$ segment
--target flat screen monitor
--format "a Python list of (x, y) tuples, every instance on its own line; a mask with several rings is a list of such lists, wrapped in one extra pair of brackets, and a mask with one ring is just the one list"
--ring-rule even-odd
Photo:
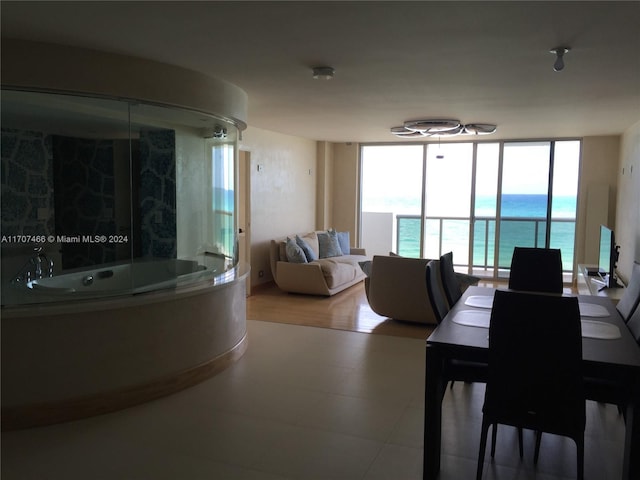
[(611, 288), (618, 286), (615, 276), (616, 265), (618, 258), (618, 248), (615, 242), (615, 235), (613, 230), (601, 224), (600, 231), (599, 257), (598, 265), (600, 274), (602, 277), (606, 287)]

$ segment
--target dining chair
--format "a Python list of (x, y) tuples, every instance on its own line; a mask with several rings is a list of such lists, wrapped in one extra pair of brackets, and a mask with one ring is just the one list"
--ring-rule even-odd
[(633, 313), (627, 322), (627, 326), (638, 344), (640, 344), (640, 304), (635, 309)]
[[(449, 311), (449, 309), (440, 276), (439, 270), (440, 266), (438, 260), (430, 260), (426, 266), (426, 277), (427, 291), (429, 299), (438, 323), (439, 324)], [(468, 383), (481, 381), (485, 383), (487, 375), (487, 364), (482, 362), (469, 361), (463, 360), (452, 360), (447, 362), (444, 368), (445, 378), (451, 382), (450, 386), (452, 389), (454, 381), (458, 380)]]
[[(584, 380), (585, 396), (589, 399), (601, 403), (607, 403), (616, 405), (619, 413), (626, 420), (627, 408), (632, 386), (626, 382), (618, 378), (598, 378), (585, 376)], [(640, 305), (635, 308), (635, 310), (626, 323), (627, 327), (638, 344), (640, 345)]]
[(428, 297), (436, 318), (437, 323), (440, 324), (443, 318), (445, 317), (449, 310), (446, 297), (442, 284), (440, 273), (440, 268), (439, 261), (435, 260), (430, 260), (426, 266), (426, 282)]
[(462, 295), (462, 289), (455, 272), (453, 262), (453, 252), (448, 252), (440, 257), (439, 267), (441, 280), (444, 292), (450, 308), (459, 300)]
[(617, 311), (619, 312), (625, 322), (627, 322), (638, 306), (640, 302), (640, 263), (634, 261), (632, 268), (632, 272), (628, 284), (616, 306)]
[(513, 290), (552, 293), (563, 293), (562, 263), (560, 249), (533, 248), (531, 247), (514, 247), (509, 279), (509, 289)]
[(476, 479), (481, 480), (489, 426), (496, 423), (534, 430), (537, 434), (534, 461), (537, 462), (542, 432), (570, 437), (575, 441), (577, 453), (577, 475), (580, 480), (584, 478), (584, 453), (585, 401), (582, 376), (582, 345), (580, 315), (577, 298), (521, 292), (497, 290), (495, 294), (489, 330), (488, 375), (483, 410), (480, 445)]

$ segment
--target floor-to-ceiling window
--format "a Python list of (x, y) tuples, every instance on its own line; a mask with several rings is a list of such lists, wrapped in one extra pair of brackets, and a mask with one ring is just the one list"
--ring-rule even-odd
[(469, 264), (470, 207), (472, 198), (472, 177), (473, 143), (454, 143), (427, 148), (427, 155), (425, 185), (426, 202), (425, 206), (426, 218), (424, 240), (424, 250), (426, 258), (438, 258), (441, 252), (453, 251), (456, 263)]
[(472, 270), (481, 275), (493, 276), (496, 257), (496, 219), (498, 218), (499, 166), (500, 153), (501, 149), (499, 143), (477, 143), (474, 180), (473, 231)]
[(388, 255), (390, 251), (404, 256), (419, 258), (421, 254), (421, 221), (423, 186), (423, 145), (386, 145), (362, 149), (361, 215), (361, 229), (363, 238), (367, 238), (368, 252), (372, 254)]
[(361, 202), (362, 244), (371, 254), (386, 254), (390, 251), (406, 256), (436, 258), (444, 252), (453, 251), (456, 268), (483, 276), (498, 277), (508, 275), (514, 245), (561, 248), (564, 271), (573, 271), (580, 140), (550, 140), (530, 142), (479, 142), (433, 143), (402, 145), (364, 145), (361, 152), (362, 182)]

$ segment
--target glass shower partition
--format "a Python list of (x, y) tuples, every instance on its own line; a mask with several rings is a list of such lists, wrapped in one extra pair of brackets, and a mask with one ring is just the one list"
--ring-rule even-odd
[(63, 301), (146, 292), (212, 279), (236, 266), (235, 169), (236, 163), (237, 129), (232, 123), (200, 112), (130, 101), (48, 93), (2, 90), (2, 209), (1, 213), (2, 305), (8, 305)]

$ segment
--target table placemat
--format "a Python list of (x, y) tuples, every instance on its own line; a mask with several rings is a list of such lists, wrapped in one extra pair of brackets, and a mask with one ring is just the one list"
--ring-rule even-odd
[[(610, 315), (604, 306), (597, 304), (579, 302), (579, 306), (581, 317), (607, 317)], [(476, 295), (474, 296), (470, 296), (464, 301), (465, 305), (476, 308), (491, 309), (493, 302), (493, 296)]]
[(588, 303), (579, 302), (579, 308), (581, 317), (608, 317), (609, 314), (607, 310), (604, 306), (598, 304)]
[(491, 313), (487, 311), (477, 310), (462, 310), (457, 312), (452, 318), (453, 322), (461, 325), (468, 326), (484, 328), (489, 328), (490, 320)]
[[(592, 320), (581, 320), (582, 330), (582, 337), (586, 338), (603, 339), (616, 339), (621, 338), (620, 330), (617, 326), (609, 323)], [(455, 313), (451, 320), (455, 323), (466, 326), (482, 328), (489, 328), (491, 313), (483, 310), (462, 310)]]
[(493, 302), (493, 296), (483, 295), (473, 295), (468, 297), (465, 301), (465, 305), (473, 307), (480, 308), (491, 309)]
[(602, 339), (616, 339), (621, 338), (621, 334), (619, 328), (615, 325), (603, 322), (591, 320), (581, 320), (582, 328), (582, 336), (587, 338)]

